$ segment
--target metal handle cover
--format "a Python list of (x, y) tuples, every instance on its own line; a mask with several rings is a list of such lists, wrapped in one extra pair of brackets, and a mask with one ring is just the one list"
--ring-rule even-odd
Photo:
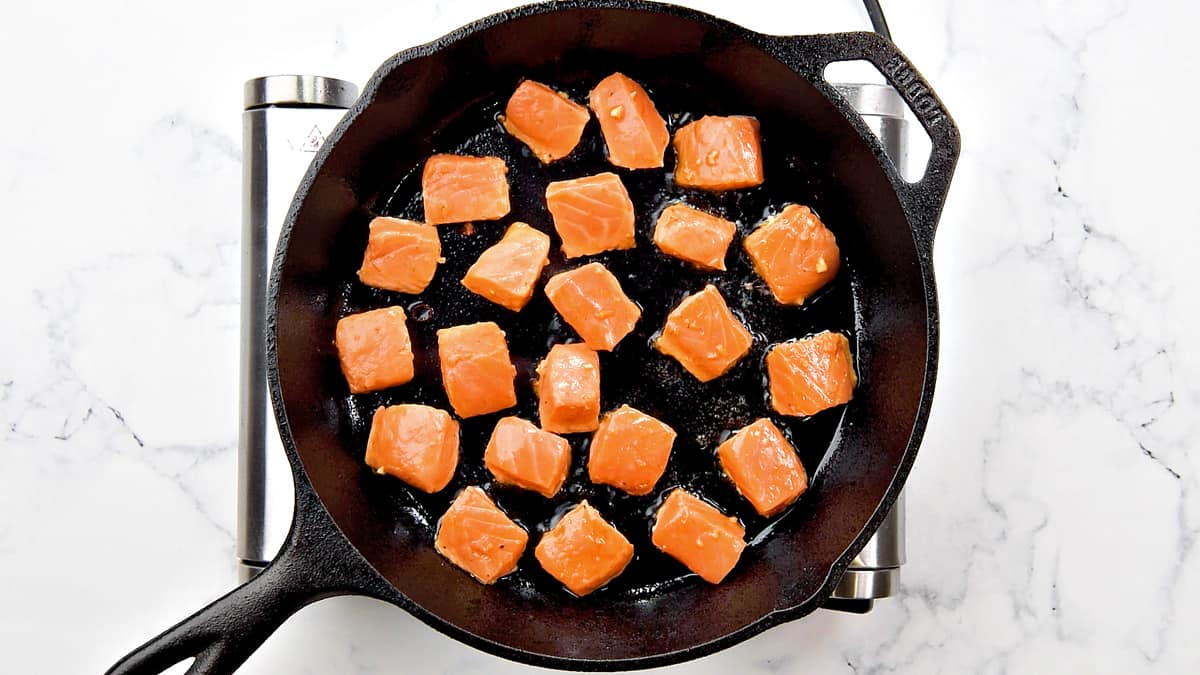
[(313, 75), (288, 75), (257, 78), (244, 83), (247, 110), (243, 111), (243, 182), (241, 332), (237, 553), (243, 580), (273, 558), (286, 539), (293, 512), (292, 473), (273, 420), (267, 388), (266, 323), (269, 306), (267, 295), (270, 260), (295, 190), (326, 135), (335, 126), (358, 91), (349, 81)]
[(299, 489), (297, 493), (296, 522), (276, 559), (257, 576), (131, 652), (107, 671), (107, 675), (155, 675), (188, 658), (196, 658), (186, 673), (190, 675), (224, 675), (232, 673), (289, 617), (312, 602), (337, 595), (360, 594), (379, 597), (386, 584), (344, 538), (311, 489)]
[(927, 247), (931, 245), (961, 149), (959, 131), (941, 101), (927, 82), (892, 42), (875, 33), (854, 32), (848, 33), (778, 37), (774, 39), (780, 56), (788, 65), (802, 73), (824, 90), (827, 96), (836, 96), (834, 87), (825, 80), (824, 71), (829, 64), (840, 61), (865, 60), (873, 64), (909, 106), (931, 140), (931, 151), (925, 174), (920, 180), (911, 183), (904, 180), (895, 166), (886, 158), (890, 178), (909, 221), (919, 228), (916, 233)]

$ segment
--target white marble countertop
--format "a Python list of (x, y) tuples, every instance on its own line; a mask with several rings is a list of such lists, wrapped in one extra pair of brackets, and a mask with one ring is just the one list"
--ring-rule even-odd
[[(896, 40), (935, 86), (962, 129), (964, 154), (936, 241), (944, 341), (937, 398), (909, 489), (909, 554), (901, 594), (864, 616), (822, 612), (671, 672), (821, 673), (1200, 672), (1200, 605), (1200, 325), (1196, 255), (1200, 242), (1194, 204), (1198, 154), (1195, 35), (1200, 5), (1180, 0), (1074, 2), (885, 1)], [(506, 5), (505, 0), (330, 3), (212, 1), (184, 9), (173, 3), (15, 3), (0, 24), (0, 62), (6, 63), (0, 117), (0, 649), (4, 673), (98, 673), (129, 649), (233, 585), (241, 82), (270, 72), (316, 72), (363, 81), (387, 55)], [(286, 624), (244, 667), (245, 673), (515, 673), (529, 670), (456, 644), (390, 605), (342, 597), (311, 606)], [(695, 0), (689, 3), (768, 33), (864, 29), (862, 9), (852, 0), (825, 3)]]

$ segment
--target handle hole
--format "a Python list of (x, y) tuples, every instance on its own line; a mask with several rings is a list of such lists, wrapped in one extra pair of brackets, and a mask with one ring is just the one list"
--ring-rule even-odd
[(161, 671), (161, 675), (186, 675), (189, 671), (195, 660), (195, 657), (188, 657)]
[(874, 64), (865, 59), (831, 62), (822, 74), (864, 118), (868, 127), (879, 140), (903, 179), (910, 183), (919, 182), (925, 174), (930, 158), (932, 141), (907, 104), (886, 83), (886, 79)]

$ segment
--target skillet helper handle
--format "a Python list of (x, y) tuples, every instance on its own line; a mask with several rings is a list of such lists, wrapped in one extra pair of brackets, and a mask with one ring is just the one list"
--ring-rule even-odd
[(824, 76), (825, 68), (833, 62), (863, 60), (871, 62), (904, 100), (930, 138), (931, 150), (925, 173), (917, 182), (907, 182), (881, 151), (880, 156), (891, 169), (890, 177), (910, 222), (916, 224), (927, 243), (931, 245), (961, 149), (961, 141), (958, 129), (939, 98), (927, 82), (891, 41), (874, 32), (847, 33), (781, 37), (775, 38), (785, 60), (794, 68), (799, 68), (815, 83), (823, 84), (827, 96), (836, 95)]
[(289, 617), (312, 602), (332, 596), (358, 593), (370, 595), (378, 591), (378, 576), (343, 537), (315, 497), (300, 490), (297, 494), (297, 522), (274, 561), (255, 577), (133, 651), (107, 671), (107, 675), (155, 675), (188, 658), (195, 657), (187, 675), (227, 675), (234, 672)]

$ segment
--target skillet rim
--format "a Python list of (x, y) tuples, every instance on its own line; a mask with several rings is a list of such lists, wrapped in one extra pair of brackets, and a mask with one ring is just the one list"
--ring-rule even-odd
[[(381, 64), (364, 87), (360, 96), (329, 134), (304, 175), (286, 215), (272, 263), (268, 294), (267, 339), (268, 386), (281, 438), (294, 474), (297, 499), (290, 540), (315, 516), (327, 520), (358, 558), (359, 566), (372, 574), (356, 589), (369, 596), (395, 604), (424, 623), (461, 642), (500, 657), (537, 666), (587, 671), (648, 668), (673, 664), (715, 653), (778, 625), (803, 617), (817, 609), (830, 596), (846, 569), (890, 511), (908, 477), (928, 422), (936, 377), (939, 342), (938, 310), (932, 256), (932, 223), (936, 223), (941, 204), (934, 204), (923, 232), (900, 193), (911, 185), (901, 178), (879, 142), (860, 117), (821, 75), (802, 71), (794, 59), (788, 59), (789, 50), (804, 41), (834, 38), (880, 43), (899, 53), (893, 45), (874, 33), (841, 33), (806, 36), (774, 36), (760, 33), (699, 10), (643, 0), (560, 0), (519, 6), (478, 19), (429, 42), (400, 51)], [(467, 38), (510, 21), (553, 12), (574, 10), (622, 10), (674, 16), (724, 32), (772, 57), (806, 80), (839, 110), (875, 154), (895, 191), (913, 239), (925, 297), (926, 351), (924, 379), (909, 438), (893, 479), (874, 513), (829, 570), (817, 591), (792, 607), (779, 608), (715, 640), (651, 656), (604, 660), (550, 655), (527, 651), (484, 638), (434, 615), (399, 591), (360, 553), (328, 511), (308, 476), (289, 426), (279, 374), (277, 337), (280, 284), (290, 239), (301, 208), (334, 146), (363, 111), (374, 104), (382, 83), (402, 64), (432, 55)]]

